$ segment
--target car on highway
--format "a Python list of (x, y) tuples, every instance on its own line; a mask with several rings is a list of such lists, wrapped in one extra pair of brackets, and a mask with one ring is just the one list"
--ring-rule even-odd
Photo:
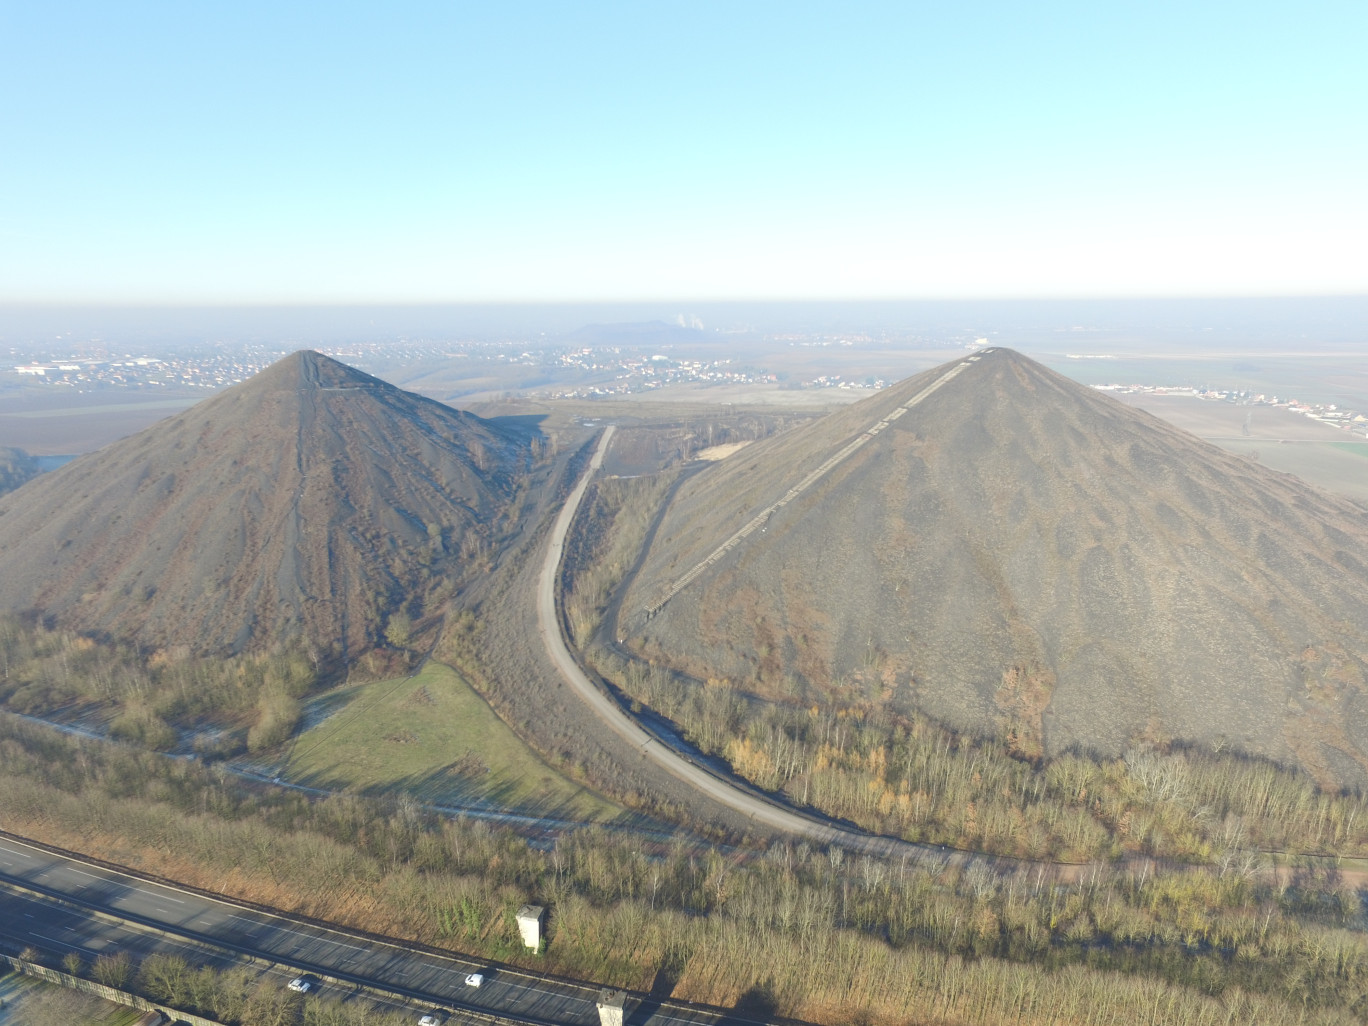
[(466, 986), (475, 988), (479, 988), (484, 983), (484, 975), (481, 973), (472, 973), (467, 976), (465, 980)]
[(435, 1013), (430, 1013), (422, 1016), (419, 1021), (418, 1026), (441, 1026), (442, 1021), (439, 1015)]
[(311, 988), (312, 984), (310, 980), (304, 977), (300, 977), (292, 980), (288, 983), (287, 987), (291, 992), (300, 993), (307, 993)]

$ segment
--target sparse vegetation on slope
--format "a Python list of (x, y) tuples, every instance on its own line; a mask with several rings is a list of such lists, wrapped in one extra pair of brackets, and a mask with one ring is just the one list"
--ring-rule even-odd
[[(754, 683), (719, 680), (698, 681), (660, 665), (622, 657), (605, 638), (584, 653), (629, 700), (670, 720), (702, 751), (724, 759), (739, 775), (787, 800), (885, 835), (1025, 858), (1080, 861), (1138, 853), (1229, 865), (1261, 850), (1368, 855), (1368, 803), (1361, 794), (1319, 791), (1307, 775), (1209, 747), (1162, 745), (1140, 739), (1118, 758), (1098, 759), (1073, 752), (1046, 759), (1008, 718), (993, 735), (977, 737), (943, 728), (921, 712), (889, 708), (883, 686), (853, 679), (817, 694), (799, 675), (788, 676), (762, 700)], [(592, 633), (624, 566), (641, 544), (652, 512), (670, 482), (663, 478), (614, 482), (595, 499), (592, 532), (584, 530), (567, 572), (568, 608), (583, 610), (582, 636)], [(1003, 676), (1003, 703), (1030, 703), (1030, 675), (1013, 670)]]
[[(1180, 742), (1225, 746), (1304, 768), (1325, 786), (1368, 783), (1362, 707), (1368, 692), (1368, 563), (1368, 526), (1362, 508), (1213, 447), (1006, 350), (994, 350), (917, 404), (907, 405), (947, 370), (941, 367), (692, 475), (669, 503), (615, 628), (638, 658), (705, 680), (719, 680), (753, 698), (839, 709), (858, 698), (903, 716), (919, 710), (964, 732), (1007, 735), (1025, 757), (1083, 748), (1116, 758), (1138, 744)], [(671, 588), (762, 511), (773, 514), (647, 619)], [(880, 432), (796, 496), (789, 491), (877, 423)]]
[(0, 499), (0, 609), (37, 611), (62, 626), (155, 650), (187, 649), (197, 654), (260, 653), (284, 647), (311, 651), (333, 667), (356, 660), (382, 642), (392, 614), (417, 622), (442, 605), (456, 587), (485, 570), (514, 521), (531, 454), (528, 437), (388, 385), (316, 353), (300, 352), (285, 358), (255, 377), (141, 433), (76, 460)]
[(38, 475), (40, 471), (37, 461), (27, 453), (20, 449), (0, 446), (0, 494), (12, 491)]
[(583, 501), (584, 508), (567, 540), (566, 575), (574, 583), (566, 589), (565, 614), (573, 643), (584, 647), (602, 621), (612, 594), (637, 559), (647, 531), (663, 500), (678, 477), (678, 472), (627, 479), (611, 478), (594, 483)]

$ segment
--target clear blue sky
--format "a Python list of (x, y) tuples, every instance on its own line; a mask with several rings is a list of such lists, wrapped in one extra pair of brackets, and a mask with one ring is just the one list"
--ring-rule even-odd
[(902, 3), (898, 4), (702, 3), (167, 3), (0, 0), (0, 302), (384, 302), (705, 298), (937, 297), (1364, 293), (1368, 282), (1368, 3)]

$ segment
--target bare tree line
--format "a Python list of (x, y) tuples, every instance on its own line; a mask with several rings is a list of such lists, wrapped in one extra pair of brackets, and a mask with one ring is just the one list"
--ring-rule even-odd
[[(1358, 892), (1331, 870), (1306, 869), (1276, 879), (1226, 866), (1157, 871), (1148, 865), (1097, 868), (1076, 883), (1060, 883), (1030, 867), (1000, 875), (979, 864), (931, 866), (781, 843), (759, 856), (724, 852), (683, 839), (665, 845), (596, 829), (564, 835), (548, 850), (479, 823), (432, 818), (411, 801), (390, 803), (343, 796), (314, 802), (269, 787), (248, 792), (210, 767), (60, 735), (5, 719), (0, 722), (0, 826), (79, 850), (142, 852), (142, 869), (276, 906), (475, 954), (646, 991), (664, 974), (677, 996), (728, 1006), (757, 987), (772, 995), (779, 1011), (820, 1022), (918, 1023), (1346, 1023), (1363, 1021), (1368, 1002), (1368, 949)], [(512, 915), (528, 899), (551, 906), (550, 945), (541, 959), (521, 952)]]

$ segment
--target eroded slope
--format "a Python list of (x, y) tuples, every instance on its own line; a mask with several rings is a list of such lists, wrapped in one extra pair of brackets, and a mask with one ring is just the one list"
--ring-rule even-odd
[(1025, 748), (1119, 751), (1138, 740), (1224, 741), (1241, 749), (1302, 763), (1326, 780), (1368, 780), (1368, 710), (1364, 704), (1368, 642), (1368, 524), (1361, 508), (1202, 442), (1005, 349), (984, 353), (785, 505), (648, 619), (644, 617), (692, 567), (844, 446), (954, 367), (937, 368), (811, 426), (754, 446), (685, 483), (668, 511), (625, 604), (618, 631), (642, 655), (764, 695), (836, 702), (858, 700), (924, 710), (958, 727), (1013, 734)]
[(527, 460), (523, 445), (488, 422), (418, 397), (313, 352), (297, 352), (259, 375), (146, 431), (72, 462), (0, 499), (0, 601), (11, 610), (34, 608), (73, 628), (129, 639), (154, 648), (182, 646), (197, 652), (237, 651), (301, 642), (343, 654), (363, 649), (376, 639), (391, 611), (445, 577), (457, 580), (484, 565)]

